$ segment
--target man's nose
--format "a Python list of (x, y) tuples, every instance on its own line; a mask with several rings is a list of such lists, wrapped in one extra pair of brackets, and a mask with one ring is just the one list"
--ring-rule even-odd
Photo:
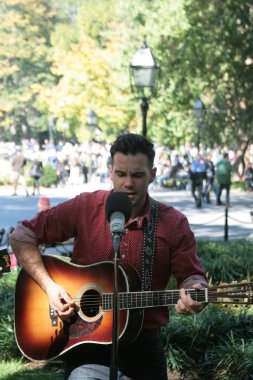
[(133, 184), (133, 180), (131, 176), (126, 176), (125, 179), (124, 183), (125, 187), (131, 187)]

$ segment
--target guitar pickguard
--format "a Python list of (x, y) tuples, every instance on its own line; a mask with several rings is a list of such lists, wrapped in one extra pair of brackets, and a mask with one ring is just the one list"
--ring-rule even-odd
[(90, 321), (88, 322), (84, 320), (77, 314), (77, 315), (72, 318), (71, 317), (71, 322), (69, 324), (68, 322), (64, 323), (64, 328), (65, 334), (70, 335), (68, 336), (72, 339), (78, 339), (91, 333), (96, 330), (101, 325), (103, 317), (102, 316), (98, 319), (94, 321)]

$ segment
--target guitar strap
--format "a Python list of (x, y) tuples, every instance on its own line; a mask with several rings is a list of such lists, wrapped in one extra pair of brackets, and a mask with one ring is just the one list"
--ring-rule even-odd
[(152, 282), (153, 264), (153, 260), (155, 252), (156, 232), (157, 228), (158, 212), (158, 202), (151, 198), (151, 210), (149, 223), (147, 220), (144, 220), (143, 235), (142, 261), (142, 290), (145, 291), (151, 290)]

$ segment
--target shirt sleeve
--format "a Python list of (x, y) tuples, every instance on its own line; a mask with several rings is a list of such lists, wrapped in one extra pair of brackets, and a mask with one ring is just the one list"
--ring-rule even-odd
[[(30, 220), (26, 220), (22, 221), (21, 226), (25, 227), (33, 232), (33, 234), (29, 233), (29, 236), (35, 235), (37, 244), (54, 244), (58, 242), (62, 242), (74, 237), (77, 235), (77, 228), (80, 223), (80, 219), (85, 212), (86, 214), (86, 205), (85, 196), (79, 196), (59, 204), (58, 205), (40, 213), (34, 218)], [(20, 229), (17, 233), (21, 233)]]
[(178, 233), (177, 236), (177, 241), (174, 247), (171, 258), (172, 272), (173, 275), (176, 279), (178, 288), (190, 288), (194, 284), (199, 283), (204, 286), (207, 286), (207, 280), (201, 264), (200, 260), (197, 255), (196, 248), (196, 241), (193, 233), (190, 228), (187, 218), (185, 217), (179, 221), (177, 228)]
[(34, 232), (30, 229), (26, 227), (21, 224), (16, 228), (15, 229), (10, 235), (13, 240), (25, 243), (30, 243), (36, 245), (38, 245), (38, 243)]
[(188, 277), (181, 283), (180, 288), (188, 289), (192, 288), (192, 285), (197, 284), (199, 284), (204, 287), (208, 287), (208, 284), (205, 278), (202, 277), (204, 276), (197, 275), (193, 275)]

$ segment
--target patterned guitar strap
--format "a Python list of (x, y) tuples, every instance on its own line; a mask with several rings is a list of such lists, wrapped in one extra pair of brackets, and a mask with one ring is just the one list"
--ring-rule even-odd
[(142, 262), (142, 291), (146, 291), (151, 290), (152, 284), (153, 264), (153, 260), (155, 252), (156, 232), (157, 228), (158, 212), (158, 203), (155, 199), (151, 199), (151, 210), (149, 224), (147, 220), (144, 221), (143, 234)]

